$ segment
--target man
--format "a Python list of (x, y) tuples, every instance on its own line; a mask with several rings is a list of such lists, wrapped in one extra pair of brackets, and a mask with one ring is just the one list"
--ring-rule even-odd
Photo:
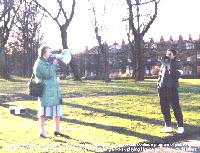
[(183, 121), (183, 117), (181, 109), (179, 102), (178, 86), (179, 86), (178, 80), (183, 73), (183, 68), (181, 64), (180, 65), (180, 60), (176, 57), (177, 53), (176, 50), (172, 49), (168, 49), (166, 53), (166, 55), (170, 60), (169, 64), (162, 64), (160, 68), (158, 82), (158, 91), (160, 99), (160, 101), (161, 111), (164, 117), (165, 125), (165, 129), (164, 127), (163, 132), (172, 132), (171, 123), (171, 116), (170, 111), (170, 107), (171, 105), (178, 125), (177, 133), (182, 133), (184, 132)]

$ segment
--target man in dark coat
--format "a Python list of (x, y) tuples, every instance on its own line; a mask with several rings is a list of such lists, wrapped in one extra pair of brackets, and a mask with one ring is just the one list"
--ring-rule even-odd
[(164, 117), (165, 125), (165, 129), (164, 127), (163, 132), (172, 132), (171, 123), (171, 116), (170, 111), (170, 107), (171, 105), (178, 125), (177, 133), (183, 133), (184, 131), (183, 121), (183, 117), (181, 109), (179, 102), (179, 98), (178, 87), (179, 85), (178, 80), (183, 73), (183, 67), (180, 63), (180, 59), (176, 57), (177, 53), (176, 50), (172, 49), (168, 49), (165, 56), (169, 58), (169, 62), (163, 63), (160, 68), (158, 82), (158, 84), (157, 84), (160, 101), (161, 111)]

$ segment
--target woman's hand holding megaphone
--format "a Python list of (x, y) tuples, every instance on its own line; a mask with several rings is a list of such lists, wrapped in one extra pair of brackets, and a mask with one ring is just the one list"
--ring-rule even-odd
[(64, 62), (62, 63), (67, 64), (71, 61), (72, 57), (71, 52), (69, 49), (63, 49), (62, 53), (58, 54), (53, 54), (52, 53), (51, 58), (53, 58), (53, 62), (56, 58), (58, 62), (57, 64), (59, 64), (59, 62)]
[(58, 65), (59, 64), (59, 60), (58, 59), (54, 59), (53, 62), (53, 64)]

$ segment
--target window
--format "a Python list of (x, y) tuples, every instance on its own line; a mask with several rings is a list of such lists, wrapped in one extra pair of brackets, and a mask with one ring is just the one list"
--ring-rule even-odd
[(197, 53), (197, 59), (200, 59), (200, 53)]
[(186, 42), (186, 49), (194, 49), (194, 44), (190, 42)]

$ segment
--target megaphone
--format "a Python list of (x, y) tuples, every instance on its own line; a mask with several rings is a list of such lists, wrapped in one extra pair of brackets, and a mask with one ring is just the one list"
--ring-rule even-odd
[(71, 52), (69, 49), (63, 49), (61, 53), (59, 54), (53, 54), (52, 53), (51, 58), (55, 58), (61, 60), (63, 63), (68, 64), (70, 62), (72, 57)]
[(165, 66), (169, 66), (171, 62), (171, 59), (167, 56), (163, 56), (161, 59), (161, 64), (163, 64)]

